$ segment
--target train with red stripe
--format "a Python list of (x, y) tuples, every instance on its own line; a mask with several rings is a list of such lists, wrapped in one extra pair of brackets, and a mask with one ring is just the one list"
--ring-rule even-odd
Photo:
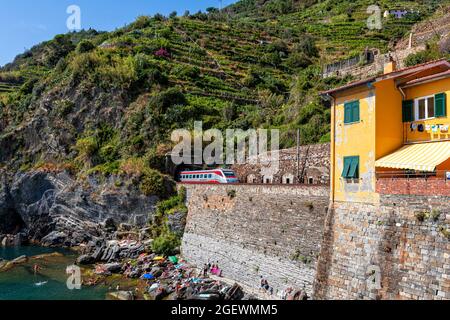
[(184, 183), (199, 184), (227, 184), (240, 183), (234, 171), (227, 169), (216, 169), (214, 170), (210, 170), (188, 171), (184, 171), (179, 174), (179, 178), (180, 182)]

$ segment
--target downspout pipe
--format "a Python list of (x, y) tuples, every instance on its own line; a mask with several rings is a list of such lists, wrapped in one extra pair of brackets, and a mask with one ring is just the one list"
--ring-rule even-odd
[(397, 88), (401, 94), (404, 101), (406, 100), (406, 95), (403, 89), (399, 86), (397, 86)]
[[(396, 87), (401, 94), (402, 96), (402, 100), (405, 101), (406, 101), (407, 97), (406, 99), (406, 94), (400, 85), (396, 85)], [(407, 139), (407, 137), (405, 137), (405, 125), (406, 124), (402, 123), (403, 129), (402, 127), (403, 143), (405, 143)], [(407, 133), (406, 134), (407, 136)]]

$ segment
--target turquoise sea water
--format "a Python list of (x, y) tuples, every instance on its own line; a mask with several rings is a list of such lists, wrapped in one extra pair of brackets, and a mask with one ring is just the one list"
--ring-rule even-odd
[[(0, 248), (0, 258), (10, 260), (23, 255), (30, 257), (38, 255), (52, 253), (56, 251), (62, 253), (64, 256), (51, 257), (36, 261), (33, 261), (17, 266), (10, 270), (5, 272), (0, 272), (0, 300), (104, 300), (106, 295), (107, 289), (103, 287), (88, 288), (83, 286), (81, 290), (69, 290), (66, 284), (67, 278), (66, 271), (66, 267), (73, 264), (76, 258), (74, 254), (69, 251), (38, 247), (12, 247), (8, 248)], [(38, 263), (42, 269), (36, 276), (33, 271), (33, 264)]]

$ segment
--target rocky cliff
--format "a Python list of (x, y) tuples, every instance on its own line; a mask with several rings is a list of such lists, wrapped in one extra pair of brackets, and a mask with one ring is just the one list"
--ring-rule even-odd
[(68, 173), (63, 171), (54, 173), (42, 171), (35, 171), (27, 173), (19, 173), (9, 179), (3, 174), (3, 181), (0, 188), (0, 235), (19, 232), (23, 240), (39, 241), (46, 245), (53, 245), (74, 246), (82, 243), (86, 243), (96, 238), (106, 238), (109, 231), (115, 231), (120, 224), (125, 224), (139, 227), (143, 227), (151, 218), (159, 198), (155, 196), (144, 196), (132, 183), (123, 185), (119, 184), (119, 177), (113, 176), (106, 179), (101, 179), (91, 176), (82, 181), (76, 180)]

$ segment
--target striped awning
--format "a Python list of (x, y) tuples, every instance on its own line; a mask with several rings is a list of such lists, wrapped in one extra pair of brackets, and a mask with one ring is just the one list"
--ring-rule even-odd
[(383, 168), (408, 169), (422, 171), (433, 172), (438, 165), (450, 158), (450, 141), (441, 141), (439, 142), (423, 143), (408, 145), (403, 147), (397, 151), (376, 161), (375, 166)]

